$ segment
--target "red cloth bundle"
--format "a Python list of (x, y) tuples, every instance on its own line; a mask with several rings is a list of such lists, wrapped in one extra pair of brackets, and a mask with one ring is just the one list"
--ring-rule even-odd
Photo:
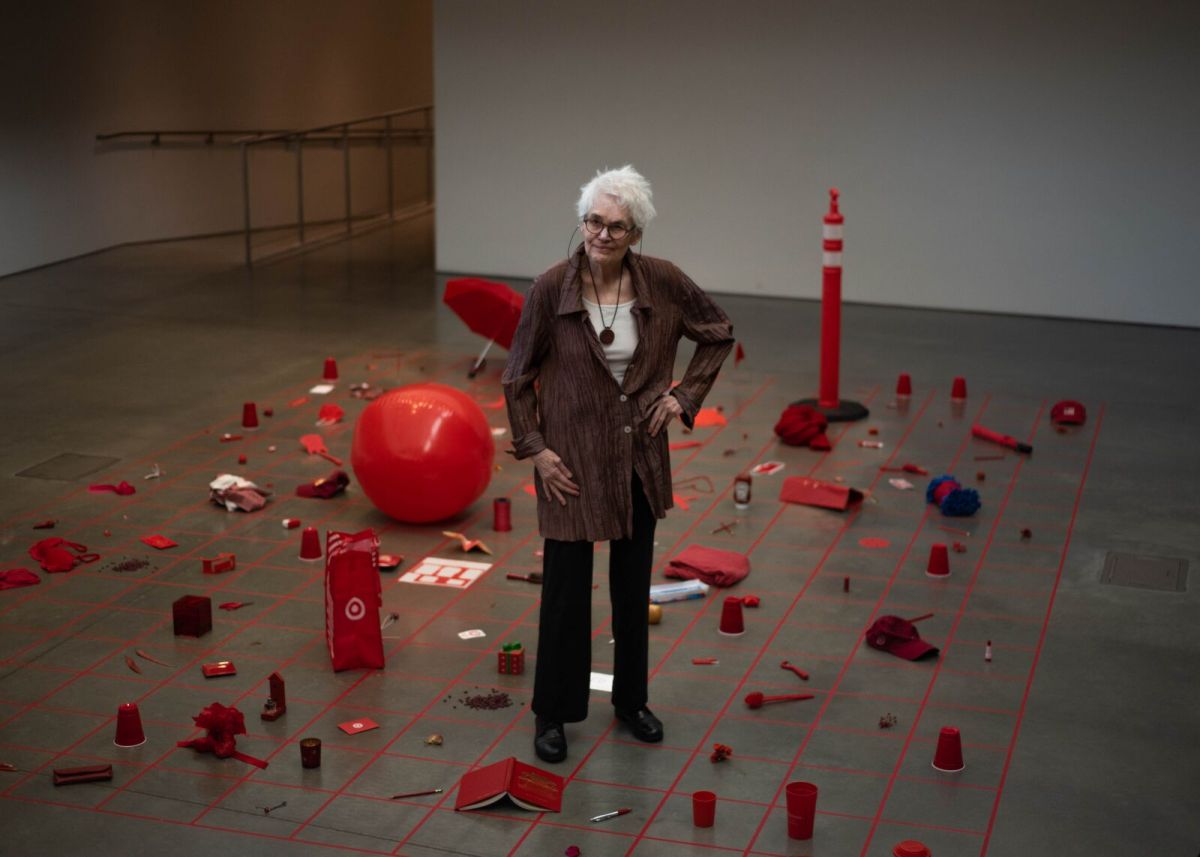
[(793, 404), (785, 409), (774, 427), (774, 431), (784, 443), (795, 446), (808, 446), (815, 450), (830, 450), (831, 445), (825, 433), (828, 423), (824, 414), (811, 406)]
[(246, 734), (243, 714), (236, 707), (227, 707), (219, 703), (214, 702), (192, 718), (197, 726), (206, 729), (208, 734), (198, 738), (177, 742), (177, 747), (190, 747), (202, 753), (209, 752), (222, 759), (231, 757), (261, 768), (267, 768), (268, 762), (251, 757), (236, 750), (236, 735)]
[(742, 580), (750, 573), (750, 563), (748, 557), (741, 553), (710, 548), (699, 545), (690, 545), (668, 563), (665, 572), (667, 577), (681, 579), (699, 579), (706, 584), (721, 587), (728, 587)]

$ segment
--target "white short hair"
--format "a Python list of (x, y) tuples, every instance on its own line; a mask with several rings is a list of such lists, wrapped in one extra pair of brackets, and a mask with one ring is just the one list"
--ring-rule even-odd
[(581, 188), (581, 192), (577, 205), (578, 217), (582, 220), (592, 208), (598, 196), (612, 196), (620, 206), (627, 209), (635, 227), (641, 231), (656, 215), (650, 184), (632, 165), (626, 165), (618, 169), (598, 171), (595, 177)]

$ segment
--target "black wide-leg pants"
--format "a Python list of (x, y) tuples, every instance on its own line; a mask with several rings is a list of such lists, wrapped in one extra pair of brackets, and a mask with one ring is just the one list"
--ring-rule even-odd
[[(593, 542), (544, 540), (543, 575), (533, 706), (535, 714), (545, 719), (562, 722), (577, 722), (586, 719), (588, 708), (592, 644), (591, 602), (593, 567)], [(646, 498), (640, 478), (635, 473), (632, 479), (633, 537), (610, 541), (609, 587), (612, 610), (612, 635), (615, 641), (612, 703), (617, 709), (633, 711), (645, 707), (648, 697), (648, 591), (650, 585), (656, 518)]]

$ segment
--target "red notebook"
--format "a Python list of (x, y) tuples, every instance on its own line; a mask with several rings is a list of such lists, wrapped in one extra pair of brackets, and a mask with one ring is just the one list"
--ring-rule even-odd
[(526, 810), (557, 812), (561, 811), (561, 801), (564, 782), (562, 778), (519, 761), (514, 756), (504, 760), (465, 774), (460, 783), (454, 808), (458, 811), (478, 809), (492, 804), (507, 796), (516, 805)]

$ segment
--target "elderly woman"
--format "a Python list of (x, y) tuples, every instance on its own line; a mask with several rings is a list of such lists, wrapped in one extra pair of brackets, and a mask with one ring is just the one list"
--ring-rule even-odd
[[(630, 166), (597, 174), (583, 189), (577, 204), (583, 241), (571, 256), (537, 278), (528, 295), (503, 377), (516, 457), (534, 459), (540, 533), (544, 537), (543, 582), (533, 706), (536, 717), (535, 751), (546, 762), (562, 761), (568, 751), (563, 723), (583, 721), (587, 715), (591, 661), (591, 604), (593, 543), (610, 541), (609, 585), (615, 646), (612, 700), (616, 717), (642, 742), (662, 741), (663, 726), (648, 708), (648, 599), (656, 522), (673, 504), (666, 428), (678, 416), (689, 428), (733, 343), (732, 326), (723, 311), (673, 263), (632, 252), (655, 213), (649, 183)], [(697, 347), (681, 382), (672, 388), (672, 372), (680, 338), (692, 339)]]

